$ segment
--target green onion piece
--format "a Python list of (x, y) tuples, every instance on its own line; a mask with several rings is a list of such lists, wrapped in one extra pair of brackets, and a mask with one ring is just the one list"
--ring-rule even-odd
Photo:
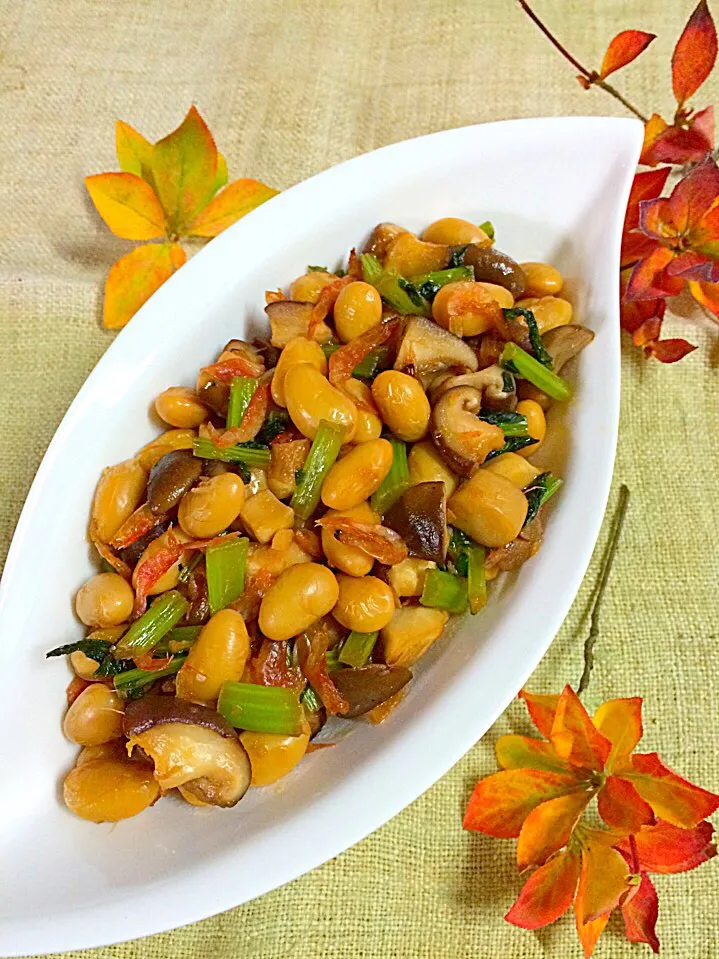
[(257, 379), (249, 377), (237, 376), (232, 378), (226, 422), (227, 428), (239, 427), (258, 384)]
[(321, 348), (326, 358), (329, 358), (335, 352), (344, 344), (332, 342), (327, 343), (321, 344)]
[(336, 460), (343, 442), (343, 432), (341, 428), (325, 420), (321, 420), (306, 461), (302, 469), (302, 475), (290, 502), (291, 507), (300, 521), (305, 521), (313, 514), (318, 505), (323, 481), (330, 468)]
[(366, 355), (353, 371), (352, 377), (362, 380), (372, 380), (381, 372), (391, 367), (391, 350), (385, 346), (380, 346)]
[(267, 686), (245, 683), (227, 682), (222, 686), (218, 700), (217, 710), (230, 724), (237, 728), (252, 731), (296, 736), (302, 732), (304, 715), (297, 692), (288, 688)]
[(456, 571), (459, 576), (468, 576), (468, 563), (469, 551), (474, 541), (464, 532), (454, 527), (449, 526), (450, 534), (448, 549), (448, 556)]
[(341, 668), (341, 665), (337, 649), (330, 649), (325, 653), (326, 667), (328, 672), (336, 671)]
[(203, 627), (199, 625), (195, 626), (189, 626), (175, 627), (167, 633), (154, 649), (155, 655), (165, 655), (178, 653), (187, 651), (196, 641)]
[(512, 342), (507, 342), (504, 347), (499, 359), (500, 364), (507, 367), (512, 371), (530, 382), (552, 398), (561, 402), (569, 400), (573, 394), (567, 381), (550, 370), (516, 344)]
[(180, 563), (180, 570), (178, 579), (180, 583), (187, 583), (193, 570), (202, 559), (202, 553), (198, 551), (191, 556), (189, 562), (185, 565)]
[(391, 271), (385, 271), (377, 258), (371, 254), (361, 254), (360, 259), (362, 266), (364, 280), (376, 288), (384, 300), (402, 314), (424, 315), (429, 316), (431, 312), (429, 304), (408, 281)]
[(455, 614), (463, 613), (467, 605), (468, 595), (467, 582), (465, 578), (437, 569), (428, 569), (425, 577), (424, 586), (420, 601), (421, 605), (431, 607), (443, 609)]
[(527, 436), (528, 424), (526, 416), (513, 412), (486, 412), (480, 414), (479, 418), (484, 421), (493, 425), (500, 426), (506, 436)]
[(367, 662), (373, 650), (379, 634), (377, 631), (366, 633), (352, 631), (346, 639), (339, 653), (339, 662), (351, 667), (357, 668), (364, 666)]
[(186, 655), (178, 655), (167, 666), (157, 670), (150, 671), (137, 668), (120, 673), (114, 677), (113, 682), (116, 691), (126, 696), (132, 696), (146, 686), (152, 684), (155, 680), (177, 674), (187, 657)]
[(485, 565), (486, 552), (483, 546), (477, 545), (471, 545), (468, 551), (468, 572), (467, 577), (468, 597), (470, 612), (474, 615), (480, 611), (487, 601), (487, 589), (485, 571)]
[(244, 590), (245, 572), (249, 541), (245, 538), (234, 538), (223, 543), (208, 547), (206, 551), (206, 568), (209, 606), (212, 615), (227, 606), (241, 595)]
[(536, 477), (529, 486), (524, 489), (524, 493), (528, 500), (529, 506), (524, 525), (525, 526), (535, 518), (538, 511), (541, 506), (558, 491), (563, 484), (563, 480), (550, 472), (545, 472)]
[(495, 240), (495, 229), (493, 223), (488, 220), (480, 224), (479, 223), (479, 227), (490, 239)]
[(307, 273), (316, 272), (329, 272), (327, 266), (315, 265), (307, 265)]
[(140, 618), (135, 621), (117, 643), (115, 650), (116, 658), (127, 657), (131, 658), (151, 652), (164, 636), (173, 628), (186, 612), (189, 604), (183, 596), (175, 590), (171, 590), (158, 597)]
[(410, 485), (407, 458), (407, 449), (405, 443), (393, 437), (387, 437), (393, 448), (393, 460), (389, 472), (377, 490), (371, 497), (370, 503), (373, 510), (380, 515), (384, 514)]
[(308, 685), (300, 696), (300, 700), (305, 709), (312, 713), (317, 712), (322, 708), (322, 704), (312, 687)]
[(210, 439), (198, 438), (193, 441), (193, 454), (199, 458), (264, 467), (269, 466), (270, 462), (270, 451), (269, 447), (251, 442), (224, 448), (216, 446)]

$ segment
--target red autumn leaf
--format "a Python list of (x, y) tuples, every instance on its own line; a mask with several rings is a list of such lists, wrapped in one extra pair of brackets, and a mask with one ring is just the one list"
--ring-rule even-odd
[(596, 727), (611, 743), (611, 749), (607, 762), (607, 769), (613, 770), (627, 759), (643, 736), (642, 717), (642, 699), (638, 697), (630, 698), (609, 700), (599, 706), (594, 715), (593, 722)]
[(149, 240), (164, 237), (167, 231), (167, 220), (162, 206), (152, 187), (136, 174), (123, 172), (118, 173), (110, 172), (86, 177), (84, 182), (97, 211), (111, 231), (123, 239), (136, 240)]
[(629, 779), (642, 797), (652, 808), (657, 817), (683, 828), (692, 828), (719, 808), (719, 796), (693, 784), (669, 769), (663, 764), (656, 753), (632, 755), (632, 770), (623, 773), (623, 777)]
[(576, 929), (584, 953), (585, 959), (590, 959), (597, 943), (609, 920), (609, 914), (601, 916), (594, 920), (583, 924), (579, 921), (577, 905), (577, 900), (575, 900), (574, 908)]
[(525, 884), (518, 898), (504, 918), (509, 922), (524, 929), (537, 929), (553, 922), (565, 913), (573, 901), (579, 877), (579, 858), (573, 852), (562, 852), (535, 871)]
[[(714, 828), (711, 822), (703, 821), (693, 828), (686, 829), (675, 826), (660, 819), (655, 825), (643, 827), (633, 838), (642, 871), (663, 874), (671, 874), (690, 871), (717, 855), (717, 847), (712, 840)], [(627, 855), (632, 855), (629, 839), (620, 842), (617, 847)]]
[(544, 863), (555, 853), (566, 845), (581, 815), (594, 794), (586, 790), (557, 797), (541, 804), (529, 813), (522, 826), (517, 842), (517, 864), (520, 871), (530, 866), (538, 866)]
[(598, 812), (601, 817), (610, 827), (621, 830), (629, 834), (637, 832), (642, 826), (655, 823), (655, 818), (651, 806), (643, 800), (633, 785), (626, 780), (613, 776), (608, 776), (598, 795)]
[(531, 720), (542, 735), (549, 739), (551, 735), (555, 714), (560, 697), (556, 694), (534, 694), (522, 688), (517, 697), (522, 699), (527, 707)]
[(668, 276), (680, 277), (686, 280), (693, 280), (713, 284), (719, 283), (719, 261), (704, 253), (688, 251), (674, 257), (667, 267), (666, 271)]
[(673, 251), (665, 246), (656, 246), (654, 250), (646, 257), (638, 262), (633, 269), (628, 281), (625, 293), (625, 300), (652, 300), (678, 294), (681, 290), (684, 281), (666, 276), (666, 268), (673, 258)]
[(477, 831), (500, 838), (513, 838), (519, 835), (524, 821), (531, 811), (543, 802), (576, 791), (578, 782), (575, 776), (531, 769), (509, 769), (489, 776), (478, 783), (473, 792), (466, 811), (463, 824), (465, 829)]
[(640, 55), (656, 37), (656, 35), (637, 30), (626, 30), (621, 32), (611, 40), (603, 60), (599, 76), (602, 80), (614, 72), (630, 63)]
[(574, 765), (595, 770), (602, 770), (612, 747), (610, 741), (597, 730), (583, 705), (572, 688), (567, 684), (559, 698), (550, 737), (552, 743), (559, 757), (566, 760)]
[[(647, 236), (669, 247), (684, 250), (693, 247), (692, 237), (696, 236), (704, 241), (711, 239), (719, 227), (719, 223), (710, 214), (719, 199), (719, 169), (712, 158), (708, 157), (694, 168), (676, 184), (670, 196), (640, 202), (639, 217), (639, 229)], [(709, 216), (708, 223), (703, 221)]]
[(631, 270), (624, 269), (620, 276), (621, 297), (620, 302), (620, 319), (621, 327), (632, 336), (643, 326), (649, 322), (654, 321), (660, 331), (666, 307), (665, 299), (639, 300), (627, 300), (625, 296), (626, 288)]
[(215, 186), (218, 164), (218, 152), (212, 134), (196, 108), (192, 106), (179, 127), (154, 145), (152, 156), (152, 174), (157, 194), (171, 226), (176, 231), (182, 231), (209, 201)]
[(719, 317), (719, 284), (696, 281), (689, 281), (688, 286), (691, 294), (697, 302), (712, 314), (712, 318), (716, 322)]
[(717, 54), (717, 35), (714, 23), (706, 0), (700, 0), (688, 21), (675, 47), (672, 58), (672, 84), (674, 95), (680, 107), (694, 94), (705, 81), (713, 69)]
[(639, 326), (635, 331), (632, 338), (635, 346), (640, 347), (646, 347), (658, 340), (661, 331), (662, 321), (659, 316), (653, 316), (648, 319)]
[(711, 143), (702, 131), (693, 127), (667, 126), (651, 143), (642, 153), (641, 162), (646, 165), (654, 166), (660, 163), (669, 163), (677, 165), (697, 163), (703, 159), (712, 148)]
[(668, 127), (667, 123), (659, 114), (653, 113), (645, 123), (643, 143), (642, 149), (638, 163), (641, 165), (656, 166), (658, 162), (653, 157), (653, 147), (657, 140)]
[(629, 870), (626, 862), (621, 853), (610, 847), (598, 842), (585, 842), (582, 847), (581, 867), (576, 906), (578, 923), (583, 925), (611, 912), (618, 904), (631, 887)]
[(512, 769), (525, 768), (567, 773), (571, 772), (571, 766), (566, 762), (558, 757), (551, 743), (528, 737), (512, 734), (501, 736), (496, 743), (495, 750), (498, 763), (504, 769)]
[(151, 244), (137, 247), (119, 259), (110, 269), (106, 282), (103, 309), (103, 323), (107, 329), (118, 329), (125, 326), (140, 308), (150, 297), (186, 260), (186, 253), (179, 244), (173, 243)]
[(708, 145), (708, 150), (713, 150), (715, 139), (715, 126), (714, 107), (710, 106), (696, 113), (689, 122), (690, 128), (702, 134)]
[(670, 338), (663, 340), (658, 340), (648, 344), (645, 348), (651, 356), (663, 363), (672, 363), (677, 362), (682, 359), (690, 353), (698, 348), (682, 338)]
[(586, 90), (590, 90), (592, 86), (592, 82), (583, 75), (577, 75), (576, 78), (580, 85)]
[(641, 172), (635, 175), (629, 196), (623, 229), (622, 248), (622, 256), (621, 263), (623, 267), (632, 264), (653, 249), (654, 241), (635, 231), (639, 223), (639, 205), (641, 201), (658, 198), (663, 190), (668, 176), (671, 171), (669, 166), (656, 170)]
[(626, 901), (621, 908), (625, 926), (625, 933), (629, 942), (644, 943), (649, 944), (655, 954), (659, 952), (659, 943), (655, 929), (658, 916), (658, 899), (655, 888), (647, 875), (643, 873), (640, 884), (632, 896), (628, 897)]
[(277, 195), (278, 191), (258, 181), (251, 179), (240, 179), (228, 185), (201, 210), (187, 228), (188, 235), (207, 237), (215, 237), (229, 226), (268, 200)]

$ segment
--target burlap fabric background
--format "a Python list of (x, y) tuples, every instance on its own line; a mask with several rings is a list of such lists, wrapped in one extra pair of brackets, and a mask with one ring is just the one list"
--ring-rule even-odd
[[(39, 460), (71, 399), (111, 338), (98, 324), (101, 284), (109, 265), (129, 247), (105, 230), (85, 198), (82, 175), (114, 168), (113, 123), (123, 117), (155, 140), (177, 125), (191, 102), (199, 104), (228, 159), (232, 176), (257, 176), (281, 189), (338, 161), (409, 136), (484, 120), (546, 114), (623, 113), (618, 104), (599, 92), (586, 93), (511, 0), (387, 0), (380, 2), (229, 0), (5, 0), (0, 4), (2, 137), (0, 141), (0, 545), (4, 553)], [(606, 600), (597, 667), (587, 701), (590, 708), (607, 696), (645, 696), (645, 748), (658, 750), (668, 763), (707, 788), (719, 789), (716, 749), (717, 605), (717, 337), (708, 327), (690, 333), (701, 349), (675, 368), (645, 362), (625, 347), (623, 362), (623, 414), (615, 480), (627, 482), (633, 493), (624, 536)], [(511, 843), (461, 832), (462, 810), (475, 779), (494, 771), (493, 744), (499, 733), (524, 728), (523, 708), (517, 704), (447, 776), (397, 818), (338, 859), (262, 899), (180, 931), (94, 952), (108, 959), (236, 959), (366, 959), (403, 957), (495, 959), (580, 956), (570, 917), (535, 935), (509, 926), (501, 918), (519, 890)], [(621, 89), (645, 109), (671, 110), (668, 57), (695, 0), (537, 0), (537, 6), (579, 57), (596, 66), (611, 35), (630, 25), (660, 34), (651, 51), (620, 78)], [(659, 931), (666, 957), (708, 959), (717, 955), (717, 866), (714, 862), (690, 874), (656, 879), (661, 901)], [(598, 570), (596, 558), (572, 612), (530, 685), (538, 691), (558, 691), (581, 674), (582, 615)], [(605, 959), (640, 955), (610, 927), (596, 953)], [(714, 81), (700, 98), (712, 103), (719, 89)]]

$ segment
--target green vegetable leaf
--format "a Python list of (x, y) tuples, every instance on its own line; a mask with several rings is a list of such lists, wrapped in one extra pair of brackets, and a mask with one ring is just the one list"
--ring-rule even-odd
[(525, 526), (535, 518), (541, 506), (559, 490), (563, 483), (561, 479), (550, 472), (546, 472), (539, 475), (529, 486), (524, 489), (524, 493), (528, 501), (529, 506), (524, 525)]
[(539, 331), (533, 312), (523, 308), (515, 307), (510, 309), (503, 309), (504, 316), (508, 319), (518, 318), (520, 315), (524, 318), (529, 331), (529, 337), (535, 358), (543, 365), (549, 369), (553, 369), (553, 361), (551, 356), (546, 349)]
[(81, 651), (89, 658), (101, 663), (108, 653), (112, 644), (106, 641), (95, 639), (83, 639), (74, 643), (60, 646), (53, 649), (46, 653), (46, 658), (68, 655), (76, 651)]
[(464, 266), (464, 255), (469, 245), (463, 245), (465, 246), (458, 247), (453, 250), (450, 256), (447, 266), (449, 269)]
[(485, 458), (485, 463), (496, 457), (508, 452), (516, 452), (532, 445), (535, 445), (538, 441), (530, 436), (513, 435), (507, 437), (503, 446), (496, 450), (491, 451)]

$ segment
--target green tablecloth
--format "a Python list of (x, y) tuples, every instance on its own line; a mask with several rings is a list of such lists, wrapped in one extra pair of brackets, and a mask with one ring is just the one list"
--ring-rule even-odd
[[(111, 4), (82, 0), (6, 2), (0, 3), (2, 29), (0, 177), (0, 547), (5, 553), (23, 500), (46, 445), (77, 389), (112, 337), (98, 327), (102, 281), (110, 264), (129, 247), (102, 226), (83, 192), (82, 175), (114, 168), (113, 123), (123, 117), (154, 140), (176, 126), (193, 100), (205, 114), (234, 175), (255, 176), (282, 188), (347, 157), (417, 134), (501, 117), (623, 112), (600, 92), (587, 93), (511, 0), (427, 0), (348, 3), (337, 0), (203, 0), (132, 0)], [(717, 328), (691, 329), (700, 350), (675, 367), (663, 367), (626, 349), (623, 358), (623, 409), (615, 480), (627, 482), (634, 494), (608, 594), (589, 706), (611, 696), (645, 696), (645, 748), (658, 750), (667, 763), (707, 788), (719, 788), (716, 754), (717, 592), (719, 553), (716, 547), (717, 480)], [(94, 953), (104, 959), (156, 959), (173, 956), (207, 959), (346, 959), (580, 956), (570, 918), (534, 935), (509, 926), (501, 918), (519, 889), (511, 843), (461, 832), (461, 813), (475, 779), (495, 770), (493, 744), (498, 734), (525, 726), (523, 708), (517, 704), (447, 776), (389, 824), (339, 858), (264, 898), (192, 927)], [(621, 89), (648, 111), (671, 111), (670, 50), (695, 0), (537, 0), (537, 5), (579, 58), (598, 65), (609, 37), (629, 26), (660, 34), (652, 49), (620, 78)], [(717, 870), (712, 863), (691, 874), (658, 878), (663, 955), (678, 959), (717, 957)], [(582, 617), (597, 570), (596, 559), (570, 615), (529, 685), (539, 691), (558, 691), (581, 674)], [(640, 955), (610, 927), (596, 953), (605, 959)], [(713, 81), (699, 99), (710, 103), (719, 89)]]

